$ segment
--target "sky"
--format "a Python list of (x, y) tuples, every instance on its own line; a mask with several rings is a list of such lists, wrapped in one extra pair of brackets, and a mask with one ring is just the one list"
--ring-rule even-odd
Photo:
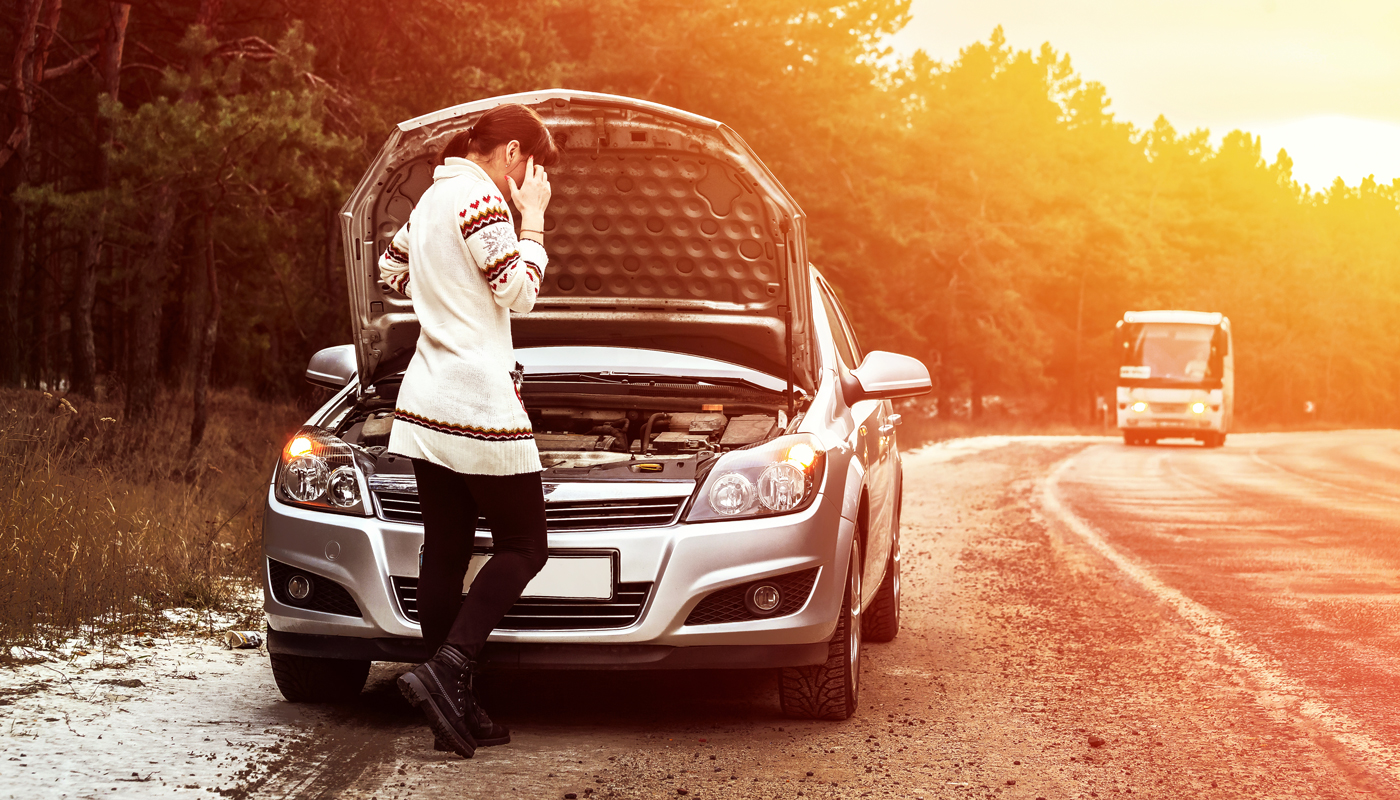
[(1012, 47), (1031, 50), (1048, 41), (1058, 52), (1068, 54), (1082, 78), (1104, 84), (1117, 117), (1145, 128), (1163, 114), (1181, 132), (1207, 127), (1215, 140), (1238, 128), (1259, 135), (1270, 162), (1281, 147), (1293, 158), (1295, 177), (1319, 190), (1339, 176), (1352, 186), (1369, 174), (1386, 183), (1400, 177), (1400, 0), (975, 0), (912, 0), (912, 22), (890, 42), (899, 53), (922, 49), (933, 58), (951, 62), (970, 43), (985, 39), (1001, 24)]

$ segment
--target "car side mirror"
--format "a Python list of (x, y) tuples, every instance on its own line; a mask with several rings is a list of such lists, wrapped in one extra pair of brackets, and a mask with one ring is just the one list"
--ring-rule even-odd
[(341, 389), (356, 377), (357, 371), (356, 353), (353, 345), (347, 344), (322, 349), (311, 357), (305, 375), (307, 381), (315, 385), (333, 389)]
[(859, 387), (856, 397), (847, 402), (854, 402), (860, 399), (889, 399), (922, 395), (933, 390), (930, 374), (926, 366), (919, 360), (908, 356), (882, 351), (873, 351), (868, 353), (858, 368), (851, 372)]

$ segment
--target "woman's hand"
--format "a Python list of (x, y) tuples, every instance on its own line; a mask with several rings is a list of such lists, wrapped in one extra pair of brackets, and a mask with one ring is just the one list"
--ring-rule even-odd
[(532, 155), (527, 161), (524, 178), (518, 187), (513, 177), (507, 176), (510, 187), (512, 200), (521, 214), (522, 228), (542, 229), (544, 211), (551, 197), (551, 189), (544, 166), (535, 166)]

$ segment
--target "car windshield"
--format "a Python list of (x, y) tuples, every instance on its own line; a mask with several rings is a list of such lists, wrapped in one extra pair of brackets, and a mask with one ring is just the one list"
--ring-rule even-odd
[(1146, 323), (1133, 326), (1128, 332), (1124, 366), (1143, 370), (1129, 377), (1190, 381), (1200, 381), (1217, 377), (1217, 370), (1212, 362), (1212, 341), (1216, 330), (1215, 326), (1183, 323)]

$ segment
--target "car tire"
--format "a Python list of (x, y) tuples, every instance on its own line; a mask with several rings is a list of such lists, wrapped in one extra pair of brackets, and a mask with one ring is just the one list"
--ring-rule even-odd
[(896, 518), (894, 534), (885, 570), (885, 574), (877, 592), (869, 605), (862, 611), (863, 639), (868, 641), (882, 643), (893, 641), (898, 633), (900, 625), (901, 585), (899, 572), (900, 562), (895, 556), (899, 546), (898, 527), (898, 518)]
[(1212, 432), (1207, 434), (1203, 441), (1204, 446), (1208, 448), (1218, 448), (1224, 445), (1226, 437), (1226, 433), (1216, 432)]
[(370, 661), (319, 658), (281, 653), (271, 653), (270, 658), (274, 679), (284, 698), (291, 702), (327, 703), (351, 700), (359, 695), (364, 685), (370, 669)]
[(844, 596), (836, 629), (828, 645), (828, 659), (824, 664), (783, 668), (780, 679), (780, 702), (783, 713), (788, 717), (839, 721), (850, 718), (857, 708), (859, 696), (859, 676), (862, 653), (862, 623), (859, 606), (861, 591), (861, 565), (858, 543), (853, 543)]
[(1125, 446), (1136, 446), (1140, 444), (1141, 440), (1139, 436), (1133, 433), (1123, 432), (1123, 439)]

